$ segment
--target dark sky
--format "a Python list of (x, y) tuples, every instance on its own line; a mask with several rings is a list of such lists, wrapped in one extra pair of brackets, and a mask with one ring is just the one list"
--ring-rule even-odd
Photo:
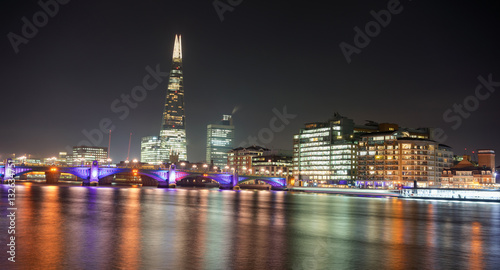
[[(206, 125), (217, 122), (223, 114), (231, 113), (235, 107), (236, 145), (268, 127), (275, 108), (281, 112), (286, 105), (288, 113), (297, 115), (281, 132), (277, 132), (267, 147), (292, 149), (292, 136), (307, 122), (327, 120), (335, 111), (352, 118), (361, 125), (366, 120), (397, 123), (409, 127), (441, 127), (449, 138), (444, 142), (453, 147), (456, 154), (463, 154), (464, 149), (490, 148), (499, 151), (500, 89), (475, 105), (473, 99), (479, 75), (500, 82), (500, 40), (498, 33), (500, 8), (492, 1), (435, 1), (427, 0), (401, 1), (402, 11), (393, 15), (390, 22), (360, 53), (351, 55), (352, 62), (348, 64), (338, 45), (342, 42), (354, 45), (354, 27), (364, 28), (367, 23), (374, 20), (369, 11), (387, 9), (388, 1), (268, 1), (244, 0), (220, 20), (211, 0), (156, 1), (72, 1), (59, 7), (59, 11), (25, 44), (20, 44), (16, 55), (8, 37), (9, 32), (22, 36), (23, 15), (33, 22), (33, 15), (43, 9), (34, 1), (3, 0), (2, 4), (1, 81), (2, 92), (0, 150), (3, 159), (10, 153), (51, 156), (85, 139), (82, 130), (97, 129), (102, 118), (110, 118), (116, 128), (112, 135), (111, 156), (115, 162), (126, 159), (129, 133), (133, 133), (131, 158), (140, 158), (140, 137), (158, 134), (166, 91), (166, 80), (155, 89), (122, 121), (110, 108), (113, 101), (142, 83), (146, 67), (160, 65), (161, 71), (169, 71), (175, 34), (182, 34), (187, 123), (188, 153), (190, 161), (202, 161), (205, 155)], [(466, 100), (470, 101), (469, 109), (477, 106), (455, 131), (451, 128), (454, 123), (443, 120), (443, 114), (455, 104), (462, 104)], [(100, 145), (107, 146), (107, 134)]]

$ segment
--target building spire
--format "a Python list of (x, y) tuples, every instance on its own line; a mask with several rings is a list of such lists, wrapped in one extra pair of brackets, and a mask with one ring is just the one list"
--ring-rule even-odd
[(173, 55), (173, 60), (182, 60), (182, 46), (181, 35), (176, 35), (175, 37), (175, 41)]

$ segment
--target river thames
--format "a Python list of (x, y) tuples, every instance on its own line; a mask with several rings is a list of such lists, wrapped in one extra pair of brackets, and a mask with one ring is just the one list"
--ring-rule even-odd
[(500, 269), (500, 203), (436, 201), (285, 192), (279, 191), (238, 191), (211, 189), (165, 189), (149, 188), (60, 186), (17, 184), (16, 189), (16, 263), (7, 262), (7, 186), (1, 186), (1, 224), (3, 248), (2, 269), (404, 269)]

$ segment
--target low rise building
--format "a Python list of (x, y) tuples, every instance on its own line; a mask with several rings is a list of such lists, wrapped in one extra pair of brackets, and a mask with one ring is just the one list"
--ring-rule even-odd
[(292, 175), (293, 156), (292, 151), (278, 150), (271, 150), (269, 151), (265, 151), (262, 156), (258, 156), (252, 157), (252, 162), (251, 167), (246, 170), (246, 174), (255, 174), (271, 176), (287, 177)]
[(252, 167), (252, 158), (255, 157), (262, 156), (265, 151), (269, 151), (269, 149), (254, 145), (247, 147), (240, 147), (233, 149), (228, 152), (228, 161), (226, 169), (230, 171), (234, 169), (239, 173), (243, 173), (250, 169), (255, 172)]
[(495, 161), (495, 154), (493, 150), (478, 150), (478, 164), (471, 163), (470, 156), (464, 155), (462, 161), (450, 168), (443, 170), (441, 185), (444, 188), (496, 188)]

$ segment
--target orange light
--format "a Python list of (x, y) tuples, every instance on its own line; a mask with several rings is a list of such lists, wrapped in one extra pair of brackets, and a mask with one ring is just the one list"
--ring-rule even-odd
[(57, 171), (57, 168), (50, 168), (50, 171), (54, 172)]

